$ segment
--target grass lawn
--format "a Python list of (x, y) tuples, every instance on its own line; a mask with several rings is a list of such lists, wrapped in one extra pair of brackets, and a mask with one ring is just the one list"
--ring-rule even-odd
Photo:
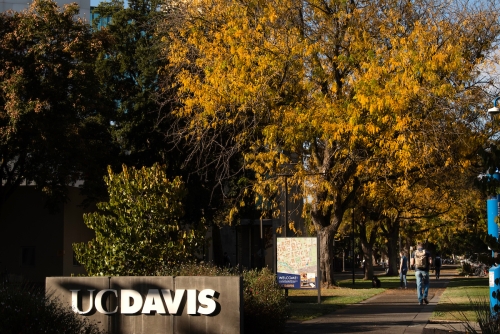
[(291, 320), (305, 321), (327, 314), (331, 313), (348, 305), (357, 303), (367, 299), (384, 291), (386, 289), (362, 289), (337, 288), (333, 289), (321, 289), (321, 304), (317, 304), (317, 290), (289, 290), (289, 298), (291, 302)]
[[(359, 279), (355, 280), (355, 284), (352, 284), (352, 279), (345, 280), (339, 281), (340, 288), (341, 287), (353, 289), (372, 289), (372, 281), (368, 280), (363, 280)], [(382, 291), (389, 289), (396, 289), (400, 287), (400, 280), (399, 276), (390, 276), (388, 277), (381, 275), (377, 276), (381, 282), (381, 286), (383, 287)], [(415, 277), (412, 271), (412, 274), (408, 273), (407, 278), (408, 283), (415, 281)]]
[(379, 277), (384, 288), (372, 288), (372, 282), (359, 279), (356, 279), (354, 286), (351, 279), (339, 281), (339, 287), (331, 289), (321, 289), (321, 304), (318, 305), (317, 290), (289, 290), (288, 294), (291, 302), (291, 320), (302, 321), (309, 320), (327, 314), (331, 313), (348, 305), (358, 303), (382, 292), (389, 288), (395, 288), (399, 287), (399, 277)]
[(489, 291), (488, 278), (464, 278), (456, 278), (451, 281), (441, 297), (439, 303), (436, 307), (431, 317), (431, 320), (455, 320), (477, 322), (476, 313), (474, 310), (474, 304), (481, 303), (485, 303), (489, 306)]
[[(309, 320), (327, 314), (331, 313), (348, 305), (358, 303), (382, 292), (388, 289), (396, 289), (400, 286), (399, 277), (391, 277), (379, 276), (383, 288), (372, 288), (372, 282), (360, 279), (356, 279), (354, 284), (352, 284), (352, 279), (340, 280), (338, 288), (326, 289), (321, 289), (321, 304), (317, 304), (317, 290), (289, 290), (288, 293), (291, 304), (291, 320), (302, 321)], [(469, 278), (462, 277), (451, 280), (447, 288), (443, 294), (431, 317), (431, 320), (452, 321), (464, 321), (477, 322), (476, 313), (474, 310), (475, 303), (485, 303), (489, 306), (489, 293), (488, 278)], [(414, 275), (407, 276), (409, 282), (414, 282)]]

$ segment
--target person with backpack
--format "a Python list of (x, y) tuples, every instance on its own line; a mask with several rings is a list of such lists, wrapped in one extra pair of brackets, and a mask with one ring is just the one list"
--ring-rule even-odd
[(429, 278), (429, 269), (432, 262), (432, 258), (429, 252), (425, 250), (422, 242), (417, 242), (417, 249), (412, 255), (410, 264), (415, 267), (415, 273), (417, 290), (417, 294), (419, 302), (419, 305), (427, 304), (429, 303), (427, 298), (430, 281)]
[(438, 281), (440, 277), (440, 273), (442, 262), (441, 258), (439, 253), (438, 252), (434, 260), (435, 276)]

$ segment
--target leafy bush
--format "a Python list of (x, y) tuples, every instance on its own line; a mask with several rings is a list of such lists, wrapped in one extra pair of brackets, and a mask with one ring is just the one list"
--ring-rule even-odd
[[(496, 333), (500, 333), (500, 320), (497, 316), (493, 316), (491, 312), (490, 303), (489, 299), (486, 297), (478, 298), (474, 300), (469, 296), (469, 301), (473, 307), (476, 314), (477, 322), (481, 330), (481, 333), (485, 334)], [(476, 332), (473, 326), (472, 327), (468, 321), (467, 323), (466, 329), (468, 333), (476, 333)]]
[(244, 294), (244, 323), (246, 332), (257, 333), (283, 333), (286, 322), (290, 316), (290, 304), (284, 293), (283, 289), (278, 285), (275, 275), (269, 269), (265, 268), (260, 271), (256, 270), (247, 271), (243, 272)]
[[(492, 315), (490, 306), (490, 302), (488, 298), (483, 296), (474, 299), (470, 296), (468, 296), (469, 302), (473, 309), (476, 317), (473, 322), (468, 318), (464, 312), (459, 312), (461, 318), (465, 319), (465, 321), (461, 322), (461, 326), (464, 328), (466, 333), (476, 334), (480, 333), (485, 334), (495, 334), (500, 333), (500, 317)], [(459, 330), (452, 325), (448, 325), (449, 328), (454, 331), (458, 331)], [(476, 323), (479, 327), (479, 329), (477, 328)]]
[(173, 267), (163, 268), (158, 271), (158, 275), (173, 276), (232, 276), (241, 275), (243, 278), (244, 322), (245, 332), (250, 333), (280, 333), (284, 332), (285, 324), (290, 316), (290, 304), (285, 295), (283, 290), (277, 283), (276, 277), (269, 269), (265, 268), (261, 270), (246, 270), (242, 272), (232, 269), (222, 268), (209, 264), (203, 263), (199, 264), (193, 263), (186, 263)]
[(174, 265), (161, 267), (156, 273), (157, 276), (233, 276), (240, 273), (235, 272), (235, 271), (228, 268), (221, 268), (209, 263), (184, 262)]
[(154, 164), (153, 166), (140, 169), (123, 165), (121, 173), (115, 173), (108, 167), (108, 175), (105, 179), (110, 201), (96, 204), (99, 211), (84, 214), (84, 223), (95, 232), (95, 237), (92, 241), (72, 244), (76, 258), (85, 268), (90, 276), (135, 276), (152, 275), (158, 266), (194, 259), (196, 254), (202, 247), (206, 230), (202, 221), (195, 226), (183, 220), (184, 212), (182, 201), (187, 192), (184, 182), (178, 176), (169, 181), (165, 166)]
[(64, 308), (58, 302), (46, 297), (43, 289), (39, 289), (23, 285), (12, 285), (10, 284), (0, 288), (0, 333), (7, 334), (35, 334), (39, 333), (68, 334), (97, 334), (101, 333), (98, 328), (87, 320), (82, 320), (73, 312), (68, 308)]

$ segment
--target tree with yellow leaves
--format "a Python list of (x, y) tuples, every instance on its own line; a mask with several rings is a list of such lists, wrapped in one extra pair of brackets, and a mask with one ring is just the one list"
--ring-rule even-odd
[[(299, 1), (295, 0), (263, 1), (196, 0), (176, 5), (175, 25), (169, 25), (168, 46), (165, 50), (172, 71), (178, 72), (179, 98), (183, 105), (176, 113), (182, 124), (175, 132), (179, 140), (185, 140), (198, 157), (208, 151), (216, 166), (226, 166), (230, 153), (241, 152), (245, 157), (245, 168), (254, 170), (256, 178), (253, 188), (263, 201), (273, 201), (270, 193), (279, 191), (282, 173), (293, 174), (288, 181), (302, 187), (311, 202), (309, 215), (320, 239), (322, 282), (328, 286), (334, 283), (332, 253), (333, 239), (341, 224), (347, 209), (354, 205), (359, 188), (390, 179), (395, 192), (406, 192), (417, 178), (435, 177), (441, 173), (459, 173), (469, 167), (475, 149), (484, 140), (478, 131), (481, 124), (476, 106), (486, 100), (478, 67), (493, 50), (499, 33), (498, 8), (471, 8), (459, 1), (387, 0), (365, 1), (361, 0)], [(290, 152), (299, 156), (298, 163), (290, 166)]]
[(364, 199), (364, 206), (371, 209), (370, 213), (376, 223), (385, 242), (386, 253), (389, 260), (388, 275), (398, 274), (398, 254), (400, 249), (410, 250), (410, 246), (415, 245), (418, 240), (423, 241), (428, 240), (432, 243), (432, 237), (443, 222), (436, 219), (452, 211), (457, 211), (461, 209), (458, 202), (459, 192), (471, 186), (466, 181), (469, 174), (447, 177), (443, 178), (442, 174), (433, 175), (429, 173), (424, 179), (410, 175), (407, 179), (413, 182), (405, 189), (398, 189), (397, 182), (386, 180), (377, 183), (371, 182), (369, 186), (363, 188), (364, 192), (360, 197)]

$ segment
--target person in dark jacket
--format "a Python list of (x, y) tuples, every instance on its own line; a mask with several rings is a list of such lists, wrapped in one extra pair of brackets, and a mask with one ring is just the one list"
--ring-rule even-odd
[(408, 259), (407, 259), (405, 251), (401, 251), (400, 254), (401, 259), (400, 260), (399, 272), (400, 276), (400, 286), (401, 290), (402, 288), (407, 289), (407, 281), (406, 277), (408, 269)]
[(440, 273), (442, 262), (442, 260), (439, 253), (437, 253), (437, 254), (434, 261), (435, 273), (435, 277), (438, 281), (440, 277)]

